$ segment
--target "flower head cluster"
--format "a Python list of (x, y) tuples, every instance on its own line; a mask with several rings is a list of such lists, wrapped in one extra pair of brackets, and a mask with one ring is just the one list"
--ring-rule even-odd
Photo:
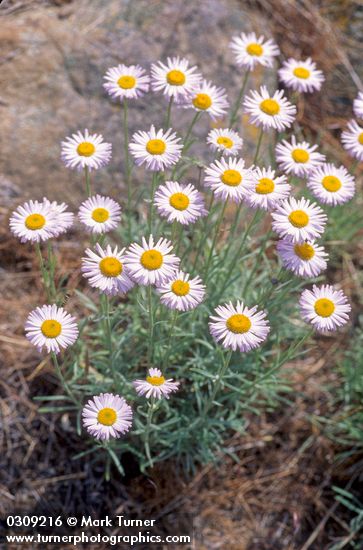
[(104, 249), (97, 243), (94, 251), (88, 248), (85, 252), (86, 256), (82, 260), (82, 272), (85, 278), (89, 279), (89, 284), (102, 292), (111, 296), (118, 294), (125, 294), (135, 285), (128, 273), (127, 267), (125, 267), (125, 248), (119, 250), (117, 246), (113, 248), (109, 245)]
[(236, 64), (240, 67), (246, 68), (249, 70), (253, 70), (256, 66), (261, 65), (267, 67), (272, 67), (274, 59), (280, 52), (276, 44), (271, 39), (267, 40), (262, 36), (257, 37), (255, 33), (251, 33), (242, 33), (238, 36), (233, 37), (230, 43), (230, 47), (236, 58)]
[(154, 171), (162, 171), (171, 166), (177, 163), (181, 155), (182, 145), (179, 139), (171, 129), (165, 131), (161, 129), (158, 130), (152, 125), (148, 132), (144, 131), (136, 132), (133, 136), (129, 148), (131, 153), (134, 157), (135, 161), (138, 166), (145, 164), (148, 169)]
[(30, 313), (25, 324), (25, 330), (26, 336), (31, 343), (41, 352), (44, 346), (49, 354), (51, 352), (58, 354), (62, 348), (66, 348), (74, 343), (78, 337), (78, 329), (76, 319), (69, 314), (61, 307), (54, 305), (42, 305)]
[(278, 70), (279, 77), (285, 86), (299, 92), (312, 92), (320, 90), (321, 86), (325, 79), (322, 71), (318, 70), (315, 63), (309, 57), (304, 61), (296, 60), (291, 58), (283, 63), (282, 67)]
[(81, 204), (78, 214), (79, 219), (89, 232), (96, 234), (105, 233), (115, 229), (118, 225), (121, 219), (121, 208), (119, 204), (109, 197), (102, 196), (98, 194), (89, 198)]
[(183, 225), (188, 225), (194, 223), (200, 218), (206, 215), (207, 213), (203, 196), (192, 184), (182, 185), (175, 181), (166, 181), (165, 184), (160, 186), (156, 191), (154, 201), (158, 211), (161, 216), (171, 222), (177, 221)]
[(30, 200), (17, 208), (12, 214), (9, 222), (12, 233), (19, 238), (21, 242), (27, 242), (38, 243), (46, 241), (51, 238), (59, 236), (65, 232), (72, 226), (74, 218), (73, 214), (67, 211), (67, 205), (64, 203), (59, 204), (55, 202), (51, 202), (44, 197), (42, 202)]
[(326, 332), (335, 330), (339, 327), (347, 323), (351, 308), (345, 295), (341, 290), (336, 290), (330, 285), (323, 285), (320, 287), (314, 285), (312, 290), (305, 289), (302, 293), (300, 299), (300, 306), (301, 314), (305, 321), (311, 324), (316, 329), (321, 332)]
[(149, 91), (150, 78), (144, 69), (138, 65), (133, 65), (127, 66), (123, 64), (118, 64), (120, 65), (108, 69), (104, 77), (105, 82), (103, 86), (106, 91), (112, 98), (120, 100), (129, 99), (136, 99), (141, 97)]
[(90, 399), (84, 407), (82, 413), (82, 418), (83, 424), (90, 435), (100, 440), (107, 441), (112, 437), (117, 438), (129, 431), (132, 425), (133, 412), (131, 408), (121, 396), (108, 393), (103, 393)]
[(160, 295), (160, 300), (167, 308), (182, 311), (187, 311), (196, 307), (201, 303), (205, 295), (205, 286), (199, 276), (191, 278), (190, 275), (181, 271), (177, 271), (168, 279), (157, 286), (157, 290)]
[(172, 243), (165, 238), (161, 238), (155, 243), (154, 238), (151, 234), (148, 240), (144, 237), (142, 239), (142, 244), (135, 243), (131, 244), (125, 255), (125, 264), (131, 278), (140, 285), (160, 284), (172, 276), (179, 266), (180, 260), (177, 256), (172, 253), (173, 247)]
[(243, 144), (243, 139), (234, 130), (227, 128), (217, 128), (210, 131), (207, 137), (207, 143), (213, 151), (221, 153), (225, 156), (233, 156), (237, 155)]
[(288, 174), (292, 174), (299, 177), (305, 177), (313, 170), (325, 162), (325, 156), (316, 151), (317, 145), (311, 146), (307, 141), (297, 142), (295, 136), (292, 136), (291, 141), (282, 140), (276, 147), (276, 160), (281, 170)]
[(103, 136), (99, 134), (90, 134), (87, 128), (83, 134), (79, 131), (71, 136), (61, 143), (61, 157), (67, 167), (74, 169), (81, 170), (87, 168), (91, 171), (105, 166), (111, 159), (112, 148), (111, 144), (103, 141)]
[(176, 102), (180, 102), (184, 98), (196, 88), (202, 79), (201, 75), (197, 72), (197, 66), (189, 67), (189, 61), (184, 58), (175, 57), (167, 59), (166, 63), (159, 62), (151, 65), (151, 83), (153, 91), (157, 92), (161, 92), (168, 97), (174, 98)]
[(212, 120), (217, 120), (225, 115), (229, 105), (225, 89), (215, 86), (211, 82), (203, 80), (186, 96), (185, 96), (180, 104), (185, 108), (191, 108), (200, 113), (206, 112), (210, 116)]
[(249, 114), (251, 124), (261, 127), (265, 130), (273, 128), (280, 132), (291, 126), (295, 119), (296, 111), (296, 107), (287, 100), (284, 96), (284, 92), (281, 90), (276, 91), (272, 96), (265, 86), (261, 86), (260, 91), (251, 91), (249, 96), (247, 96), (243, 103), (245, 112)]
[(165, 398), (169, 399), (170, 394), (178, 390), (179, 384), (178, 382), (175, 382), (171, 379), (165, 379), (165, 378), (160, 370), (156, 368), (150, 368), (148, 374), (145, 381), (140, 379), (134, 381), (133, 384), (138, 395), (144, 396), (147, 398), (153, 397), (157, 399)]
[(215, 314), (210, 317), (209, 327), (211, 335), (217, 342), (221, 342), (223, 347), (235, 351), (247, 352), (260, 346), (263, 341), (267, 338), (270, 328), (264, 311), (259, 311), (257, 306), (249, 308), (242, 303), (239, 300), (235, 306), (231, 302), (227, 304), (218, 306), (215, 310)]
[(246, 169), (244, 159), (230, 158), (222, 158), (216, 161), (206, 168), (205, 173), (204, 185), (208, 188), (211, 188), (216, 197), (224, 201), (230, 199), (237, 203), (239, 203), (249, 195), (255, 187), (256, 179), (253, 169)]
[(290, 193), (291, 187), (287, 182), (286, 176), (276, 176), (275, 171), (271, 168), (260, 168), (258, 167), (254, 169), (255, 183), (254, 189), (251, 190), (246, 197), (246, 200), (252, 208), (260, 208), (266, 210), (272, 210), (283, 200), (289, 197)]

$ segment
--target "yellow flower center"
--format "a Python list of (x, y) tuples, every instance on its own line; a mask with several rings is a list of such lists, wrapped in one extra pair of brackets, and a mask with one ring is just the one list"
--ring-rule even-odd
[(263, 194), (263, 195), (271, 193), (274, 191), (275, 185), (273, 180), (269, 178), (261, 178), (256, 186), (255, 191), (259, 194)]
[(361, 132), (358, 137), (358, 141), (362, 146), (363, 144), (363, 132)]
[(217, 143), (228, 149), (232, 147), (233, 146), (233, 142), (229, 137), (225, 136), (219, 136), (217, 139)]
[(166, 149), (166, 145), (164, 141), (160, 139), (152, 139), (147, 142), (146, 147), (147, 152), (153, 155), (160, 155), (164, 153)]
[(203, 93), (198, 93), (194, 98), (192, 102), (194, 106), (198, 109), (202, 110), (206, 110), (212, 105), (212, 101), (211, 97), (207, 94)]
[(186, 79), (184, 74), (182, 71), (178, 70), (171, 70), (171, 71), (167, 73), (167, 81), (170, 85), (179, 86), (183, 85), (184, 84)]
[(134, 76), (128, 75), (123, 75), (118, 79), (117, 83), (121, 89), (131, 89), (135, 87), (136, 83), (136, 79)]
[(109, 213), (105, 208), (98, 208), (94, 209), (91, 216), (93, 220), (99, 223), (103, 223), (109, 219)]
[(190, 201), (187, 195), (183, 193), (179, 192), (177, 192), (170, 196), (169, 200), (169, 204), (174, 208), (180, 211), (183, 211), (187, 209), (190, 203)]
[(294, 161), (298, 163), (305, 163), (309, 161), (309, 154), (306, 150), (297, 148), (292, 151), (291, 155)]
[(105, 407), (99, 411), (97, 415), (97, 419), (99, 423), (105, 426), (111, 426), (116, 423), (117, 418), (117, 414), (115, 410), (111, 408), (107, 407)]
[(177, 280), (172, 283), (172, 284), (171, 288), (172, 292), (178, 296), (186, 296), (189, 292), (190, 288), (190, 284), (187, 282), (181, 280)]
[(109, 277), (116, 277), (120, 275), (122, 273), (123, 269), (122, 263), (116, 258), (112, 257), (105, 257), (100, 261), (99, 266), (101, 272), (104, 276)]
[(293, 71), (294, 76), (301, 79), (307, 79), (310, 77), (310, 73), (311, 74), (309, 70), (303, 67), (296, 67)]
[(278, 114), (280, 110), (280, 107), (277, 101), (271, 98), (263, 100), (260, 104), (260, 108), (264, 113), (268, 115), (273, 116)]
[(54, 320), (46, 320), (42, 323), (41, 327), (41, 331), (46, 338), (54, 338), (58, 337), (61, 333), (62, 329), (62, 326), (58, 321)]
[(258, 57), (262, 55), (263, 53), (263, 48), (260, 44), (256, 43), (251, 43), (246, 47), (246, 51), (247, 51), (249, 55)]
[(232, 332), (238, 334), (246, 333), (251, 327), (251, 323), (250, 319), (246, 316), (242, 314), (235, 314), (228, 318), (228, 319), (226, 323), (228, 329)]
[(325, 176), (322, 181), (322, 184), (325, 189), (330, 192), (335, 192), (339, 190), (341, 188), (342, 184), (340, 180), (340, 179), (335, 176)]
[(140, 261), (143, 267), (148, 270), (150, 271), (158, 269), (162, 266), (163, 262), (163, 256), (158, 250), (152, 249), (144, 252), (141, 257)]
[(311, 259), (314, 257), (315, 253), (313, 246), (307, 243), (303, 243), (301, 244), (296, 244), (294, 247), (295, 254), (301, 259), (306, 261)]
[(88, 142), (83, 142), (78, 145), (77, 150), (78, 155), (88, 157), (92, 156), (95, 152), (95, 147), (92, 143)]
[(309, 217), (304, 211), (300, 210), (296, 210), (296, 211), (291, 212), (288, 218), (290, 222), (294, 227), (298, 228), (302, 228), (309, 224)]
[(45, 225), (46, 221), (46, 220), (44, 216), (40, 214), (35, 213), (30, 215), (25, 219), (25, 225), (27, 229), (32, 230), (36, 230), (40, 229)]
[(146, 381), (150, 384), (154, 386), (160, 386), (164, 384), (165, 383), (165, 379), (164, 376), (159, 376), (161, 377), (155, 376), (147, 376)]
[(237, 170), (231, 169), (227, 169), (229, 170), (224, 171), (222, 175), (221, 176), (221, 181), (226, 185), (234, 187), (238, 186), (241, 183), (242, 179), (242, 175)]
[(317, 315), (321, 317), (330, 317), (333, 313), (335, 310), (335, 306), (333, 302), (329, 299), (325, 298), (321, 298), (316, 301), (314, 305), (314, 309)]

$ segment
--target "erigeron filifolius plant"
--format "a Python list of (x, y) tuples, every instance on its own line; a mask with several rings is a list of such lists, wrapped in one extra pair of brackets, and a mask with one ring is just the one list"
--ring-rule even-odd
[[(350, 306), (342, 291), (320, 282), (327, 267), (328, 255), (321, 241), (329, 218), (327, 208), (335, 208), (354, 197), (354, 177), (343, 167), (337, 167), (303, 138), (296, 122), (297, 109), (289, 94), (318, 92), (325, 78), (312, 60), (286, 60), (278, 74), (286, 89), (272, 93), (264, 86), (246, 93), (249, 75), (259, 64), (270, 70), (279, 51), (274, 43), (252, 33), (234, 38), (230, 45), (242, 74), (241, 89), (231, 108), (225, 90), (203, 79), (197, 68), (177, 56), (152, 65), (150, 75), (141, 66), (121, 64), (106, 71), (104, 89), (116, 101), (121, 102), (124, 118), (124, 178), (127, 191), (114, 198), (97, 194), (97, 179), (91, 182), (91, 174), (111, 162), (112, 146), (100, 135), (80, 131), (62, 141), (61, 157), (67, 167), (84, 173), (86, 196), (78, 211), (78, 222), (89, 235), (89, 245), (78, 265), (89, 291), (75, 293), (87, 315), (77, 319), (63, 308), (66, 289), (58, 283), (52, 240), (67, 231), (75, 219), (65, 206), (45, 199), (20, 205), (11, 217), (10, 228), (18, 238), (36, 245), (48, 303), (33, 310), (24, 325), (27, 338), (41, 351), (50, 353), (63, 387), (63, 394), (38, 397), (62, 405), (42, 410), (73, 410), (79, 435), (84, 438), (87, 454), (103, 449), (122, 473), (122, 454), (132, 451), (143, 469), (173, 456), (189, 470), (196, 463), (211, 460), (220, 452), (231, 452), (223, 443), (234, 433), (246, 430), (246, 414), (274, 405), (286, 386), (279, 375), (281, 366), (306, 350), (307, 341), (313, 331), (334, 331), (348, 322)], [(165, 123), (140, 129), (128, 138), (129, 102), (165, 101)], [(189, 155), (194, 141), (193, 130), (202, 116), (220, 124), (205, 135), (207, 162)], [(242, 108), (259, 131), (253, 159), (244, 154), (239, 113)], [(343, 146), (359, 160), (363, 159), (363, 131), (354, 120), (343, 134)], [(192, 110), (191, 123), (182, 137), (173, 130), (172, 119), (180, 108)], [(131, 174), (143, 166), (146, 184), (141, 189), (131, 186)], [(260, 146), (277, 138), (278, 142), (268, 163)], [(361, 96), (354, 103), (355, 112), (361, 116)], [(227, 208), (235, 214), (226, 216)]]

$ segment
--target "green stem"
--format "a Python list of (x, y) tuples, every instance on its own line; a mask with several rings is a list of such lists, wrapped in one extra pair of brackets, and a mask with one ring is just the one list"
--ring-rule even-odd
[(256, 150), (252, 165), (253, 164), (254, 165), (257, 163), (262, 141), (263, 135), (263, 128), (261, 127), (259, 136), (256, 149)]
[(250, 72), (249, 69), (245, 74), (239, 94), (235, 104), (231, 113), (229, 125), (232, 128), (235, 123), (237, 119), (238, 112), (241, 102), (247, 83)]
[(152, 288), (151, 284), (149, 284), (148, 287), (148, 308), (149, 320), (148, 343), (148, 362), (152, 367), (153, 355), (153, 340), (154, 326), (153, 311)]
[(56, 261), (53, 249), (50, 241), (48, 240), (47, 244), (48, 256), (49, 279), (49, 281), (50, 293), (53, 300), (56, 301), (57, 293), (56, 287), (55, 284), (55, 273)]
[(209, 229), (211, 216), (212, 214), (212, 209), (214, 202), (215, 196), (213, 192), (212, 194), (208, 209), (208, 214), (205, 220), (206, 221), (202, 221), (203, 226), (202, 224), (203, 229), (200, 232), (200, 238), (193, 266), (193, 271), (195, 270), (197, 262), (198, 262), (200, 255), (202, 247), (205, 241), (205, 233), (204, 228), (207, 232)]
[(90, 177), (90, 173), (89, 168), (90, 167), (86, 166), (84, 168), (85, 178), (85, 182), (87, 198), (91, 196), (91, 190)]
[(226, 354), (224, 356), (224, 360), (221, 364), (217, 374), (216, 381), (212, 393), (209, 398), (205, 406), (204, 410), (202, 414), (202, 418), (205, 418), (212, 405), (219, 390), (224, 376), (229, 365), (232, 354), (232, 349)]
[(170, 329), (168, 338), (167, 343), (166, 349), (162, 363), (163, 366), (166, 367), (170, 355), (171, 347), (173, 332), (176, 325), (177, 320), (179, 312), (178, 310), (175, 310), (173, 315), (172, 317)]
[(40, 246), (40, 244), (36, 242), (35, 245), (36, 254), (38, 258), (39, 264), (46, 293), (48, 301), (51, 301), (51, 295), (49, 287), (49, 279), (47, 270), (45, 265)]
[(171, 112), (174, 98), (172, 95), (169, 100), (167, 111), (165, 126), (166, 131), (171, 125)]
[(207, 281), (208, 273), (210, 266), (213, 254), (216, 244), (223, 218), (227, 204), (227, 201), (225, 201), (221, 210), (221, 212), (217, 222), (214, 236), (207, 261), (204, 273), (204, 282), (206, 283)]
[(101, 298), (103, 315), (104, 321), (104, 328), (106, 344), (108, 349), (109, 355), (109, 361), (110, 369), (113, 377), (114, 385), (118, 384), (116, 379), (117, 375), (115, 368), (113, 358), (112, 329), (111, 323), (110, 312), (110, 297), (106, 294), (102, 294)]
[(186, 135), (184, 141), (183, 153), (186, 153), (189, 148), (191, 144), (192, 143), (188, 143), (190, 137), (194, 127), (196, 123), (199, 119), (200, 118), (202, 113), (198, 111), (194, 116), (189, 127)]
[(148, 225), (148, 229), (150, 234), (152, 233), (153, 226), (154, 204), (154, 197), (158, 181), (158, 172), (153, 172), (152, 179), (150, 198), (149, 213)]
[(73, 393), (65, 379), (62, 372), (58, 361), (57, 356), (54, 352), (51, 352), (51, 355), (54, 366), (58, 376), (65, 391), (67, 393), (74, 403), (78, 404), (78, 400), (75, 397)]
[(218, 296), (218, 300), (219, 300), (226, 288), (232, 272), (235, 265), (243, 250), (246, 241), (250, 231), (253, 226), (256, 222), (259, 214), (259, 210), (256, 210), (252, 218), (245, 231), (240, 244), (236, 252), (228, 266), (226, 272), (226, 276), (221, 288), (220, 292)]
[(145, 433), (145, 452), (148, 460), (151, 467), (153, 466), (153, 460), (151, 455), (150, 446), (150, 431), (152, 419), (153, 414), (155, 405), (155, 398), (151, 396), (151, 400), (150, 402), (148, 411), (146, 428)]
[(124, 98), (123, 103), (123, 125), (124, 137), (125, 173), (125, 177), (127, 188), (127, 214), (128, 232), (128, 236), (131, 240), (131, 183), (130, 179), (131, 171), (130, 159), (129, 146), (129, 141), (128, 118), (128, 103), (127, 98)]

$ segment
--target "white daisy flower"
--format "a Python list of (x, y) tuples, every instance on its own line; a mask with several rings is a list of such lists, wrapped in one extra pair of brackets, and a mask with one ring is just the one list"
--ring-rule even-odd
[(158, 188), (155, 194), (154, 202), (160, 215), (165, 218), (170, 222), (176, 221), (184, 225), (188, 225), (193, 223), (201, 217), (205, 216), (207, 212), (202, 194), (191, 184), (182, 185), (175, 181), (167, 181)]
[(125, 248), (118, 250), (117, 245), (114, 249), (109, 245), (104, 249), (97, 243), (95, 247), (95, 252), (88, 248), (85, 252), (86, 256), (82, 258), (82, 265), (81, 270), (84, 277), (88, 279), (91, 286), (110, 296), (127, 293), (134, 285), (134, 283), (129, 276), (127, 268), (124, 264), (125, 260), (124, 252)]
[(254, 189), (250, 191), (246, 197), (246, 200), (252, 208), (261, 208), (265, 210), (272, 210), (283, 200), (289, 197), (290, 193), (291, 187), (287, 182), (286, 176), (276, 176), (274, 171), (271, 167), (265, 168), (256, 167), (254, 170), (256, 181)]
[(143, 236), (142, 241), (142, 245), (135, 243), (131, 244), (125, 256), (125, 262), (130, 276), (138, 283), (142, 285), (159, 284), (171, 277), (178, 268), (180, 261), (178, 257), (171, 253), (173, 249), (172, 243), (166, 239), (161, 238), (155, 243), (152, 234), (147, 241)]
[(108, 69), (104, 77), (105, 83), (102, 85), (109, 95), (115, 99), (136, 99), (142, 97), (149, 89), (150, 77), (142, 67), (138, 65), (132, 65), (128, 66), (120, 63), (119, 65)]
[(237, 301), (236, 307), (230, 302), (226, 304), (218, 306), (215, 310), (216, 315), (210, 317), (209, 328), (211, 334), (216, 342), (221, 342), (223, 347), (235, 351), (238, 349), (242, 352), (247, 352), (260, 346), (262, 342), (266, 339), (270, 329), (269, 323), (266, 319), (266, 315), (264, 311), (258, 311), (256, 306), (249, 308), (243, 304), (243, 302)]
[(121, 216), (121, 208), (119, 204), (111, 198), (97, 194), (89, 198), (81, 204), (78, 214), (79, 219), (86, 227), (88, 231), (94, 234), (106, 233), (116, 228), (120, 222)]
[(204, 112), (208, 113), (212, 120), (215, 120), (222, 117), (226, 114), (229, 104), (225, 89), (215, 86), (211, 82), (204, 80), (198, 84), (183, 100), (180, 105), (185, 108), (192, 108), (200, 113)]
[(112, 145), (103, 141), (103, 136), (99, 134), (90, 134), (87, 128), (83, 134), (79, 131), (71, 136), (61, 143), (61, 157), (67, 167), (74, 169), (83, 170), (86, 166), (90, 170), (98, 169), (107, 164), (111, 160)]
[(171, 166), (177, 163), (181, 156), (182, 145), (179, 138), (177, 138), (176, 133), (169, 129), (166, 132), (161, 129), (156, 131), (153, 124), (148, 132), (142, 131), (134, 133), (129, 148), (135, 159), (136, 164), (139, 166), (146, 163), (147, 168), (153, 171), (162, 171)]
[(203, 301), (205, 294), (205, 286), (202, 281), (198, 276), (191, 279), (189, 274), (185, 273), (182, 270), (174, 273), (172, 277), (158, 285), (156, 290), (160, 295), (160, 300), (166, 307), (180, 311), (187, 311), (196, 307)]
[(160, 370), (156, 368), (152, 368), (148, 370), (148, 375), (145, 380), (135, 380), (133, 384), (138, 395), (143, 395), (147, 398), (153, 397), (159, 399), (164, 398), (169, 399), (169, 395), (174, 392), (178, 390), (179, 384), (178, 382), (173, 382), (173, 379), (165, 379), (165, 378)]
[(243, 139), (239, 136), (237, 132), (228, 128), (222, 129), (217, 129), (212, 129), (209, 133), (207, 137), (207, 144), (211, 147), (212, 151), (220, 152), (226, 156), (233, 156), (237, 155), (239, 150), (243, 147)]
[(255, 187), (256, 183), (256, 179), (253, 169), (244, 169), (245, 163), (243, 159), (230, 158), (226, 159), (222, 158), (221, 160), (217, 160), (208, 167), (205, 171), (204, 185), (212, 189), (216, 196), (224, 201), (231, 199), (239, 204)]
[(277, 250), (283, 265), (286, 269), (292, 272), (299, 277), (315, 277), (327, 269), (327, 262), (328, 256), (323, 246), (319, 246), (313, 241), (309, 242), (295, 243), (286, 240), (282, 240), (277, 243)]
[(343, 146), (349, 153), (353, 157), (360, 161), (363, 161), (363, 128), (355, 120), (351, 120), (348, 125), (347, 129), (342, 134), (342, 142)]
[(68, 206), (64, 203), (59, 204), (55, 201), (51, 202), (46, 198), (43, 198), (43, 203), (47, 206), (49, 206), (51, 210), (54, 214), (55, 220), (54, 219), (55, 227), (55, 236), (59, 236), (59, 235), (64, 233), (73, 225), (74, 221), (74, 214), (67, 211)]
[(302, 293), (299, 301), (301, 314), (304, 320), (309, 323), (317, 330), (323, 332), (335, 330), (348, 322), (351, 307), (344, 293), (340, 290), (335, 290), (333, 286), (329, 285), (323, 285), (319, 287), (314, 285), (312, 290), (305, 289)]
[(178, 102), (183, 97), (194, 89), (200, 82), (202, 77), (197, 71), (197, 66), (189, 67), (189, 61), (184, 58), (174, 57), (172, 58), (168, 57), (166, 64), (165, 64), (160, 61), (151, 65), (151, 75), (152, 79), (151, 83), (153, 91), (160, 92), (169, 97), (173, 97)]
[(344, 166), (336, 167), (332, 164), (328, 163), (319, 167), (311, 173), (308, 178), (307, 185), (315, 197), (324, 204), (335, 205), (343, 204), (351, 199), (355, 193), (355, 181), (353, 176), (349, 174), (349, 173)]
[(30, 200), (17, 208), (11, 215), (9, 223), (11, 232), (23, 242), (29, 241), (33, 243), (38, 243), (49, 239), (56, 236), (61, 228), (57, 227), (56, 218), (56, 212), (52, 207), (50, 201), (42, 202)]
[(300, 243), (313, 240), (322, 234), (326, 223), (327, 217), (321, 208), (315, 203), (310, 203), (310, 201), (304, 198), (298, 199), (291, 197), (276, 206), (276, 210), (271, 213), (273, 219), (272, 228), (279, 236), (294, 243)]
[(273, 65), (274, 58), (280, 53), (279, 49), (275, 43), (270, 39), (266, 41), (263, 35), (258, 37), (253, 32), (247, 34), (242, 32), (240, 36), (233, 37), (229, 45), (236, 57), (236, 62), (238, 66), (245, 67), (249, 70), (253, 70), (258, 65), (269, 67)]
[(356, 98), (353, 102), (353, 109), (354, 113), (357, 118), (363, 119), (363, 92), (359, 92), (357, 97)]
[(282, 66), (278, 71), (279, 78), (283, 82), (285, 86), (299, 92), (312, 92), (320, 90), (325, 78), (321, 70), (316, 69), (316, 65), (311, 58), (308, 58), (304, 61), (296, 60), (291, 58), (284, 62)]
[(78, 337), (78, 329), (76, 319), (69, 314), (61, 307), (54, 305), (42, 305), (44, 306), (38, 307), (29, 314), (25, 326), (26, 338), (41, 352), (44, 346), (48, 353), (53, 352), (58, 354), (61, 348), (66, 348), (74, 343)]
[(250, 123), (264, 129), (273, 128), (280, 132), (291, 126), (295, 119), (296, 111), (296, 106), (290, 103), (286, 98), (282, 90), (278, 90), (271, 96), (266, 87), (261, 85), (259, 92), (255, 90), (250, 92), (250, 95), (246, 97), (243, 103), (244, 110), (250, 115)]
[(82, 411), (82, 415), (83, 425), (91, 435), (97, 439), (106, 441), (113, 437), (117, 438), (129, 431), (132, 425), (132, 421), (133, 413), (131, 408), (121, 396), (108, 393), (102, 394), (95, 396), (87, 402)]
[(288, 174), (292, 173), (294, 175), (300, 177), (304, 177), (325, 161), (325, 156), (317, 152), (316, 153), (317, 145), (311, 146), (307, 141), (297, 142), (295, 136), (292, 136), (291, 141), (282, 140), (276, 147), (276, 159), (278, 164), (281, 169)]

